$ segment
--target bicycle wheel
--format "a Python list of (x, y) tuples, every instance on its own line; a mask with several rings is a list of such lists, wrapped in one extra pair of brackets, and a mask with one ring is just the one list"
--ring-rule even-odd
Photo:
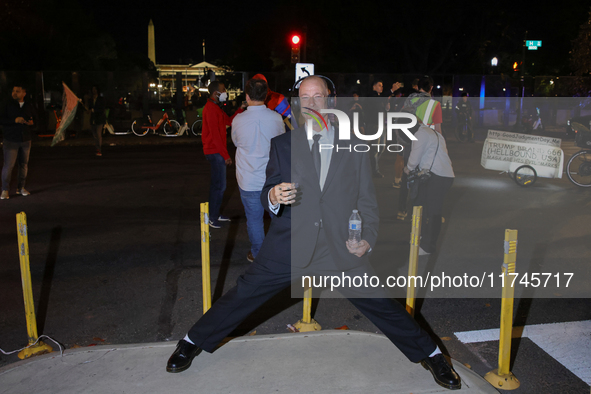
[(179, 131), (181, 127), (179, 123), (175, 120), (169, 120), (168, 122), (164, 123), (164, 127), (163, 127), (165, 134), (169, 135), (178, 134)]
[(567, 164), (567, 175), (570, 181), (576, 185), (580, 187), (591, 187), (591, 151), (584, 150), (577, 153), (571, 157)]
[(513, 179), (519, 186), (526, 187), (530, 187), (536, 182), (537, 178), (537, 173), (534, 168), (528, 165), (522, 165), (515, 170), (514, 174)]
[(191, 129), (193, 135), (196, 136), (200, 136), (202, 132), (202, 121), (203, 120), (199, 119), (192, 124)]
[(458, 125), (456, 128), (456, 136), (457, 140), (461, 142), (465, 142), (467, 139), (468, 133), (467, 126), (468, 128), (467, 122), (463, 122), (463, 123)]
[(149, 128), (143, 127), (145, 121), (141, 118), (139, 118), (134, 120), (131, 126), (131, 128), (134, 134), (138, 136), (145, 136), (148, 132)]

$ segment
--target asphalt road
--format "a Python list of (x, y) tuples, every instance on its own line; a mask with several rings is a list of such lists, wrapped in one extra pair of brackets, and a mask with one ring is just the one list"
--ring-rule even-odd
[[(52, 148), (34, 145), (31, 155), (27, 188), (32, 194), (28, 197), (14, 196), (0, 203), (0, 347), (6, 351), (23, 347), (27, 340), (17, 247), (15, 214), (24, 210), (28, 216), (31, 268), (39, 331), (62, 342), (66, 347), (178, 340), (201, 314), (201, 254), (199, 240), (199, 203), (208, 200), (209, 167), (196, 139), (161, 143), (154, 137), (142, 145), (129, 144), (136, 136), (106, 137), (102, 158), (94, 157), (92, 147), (84, 142)], [(451, 138), (447, 144), (457, 177), (445, 207), (439, 253), (420, 260), (420, 272), (448, 269), (500, 272), (504, 228), (519, 229), (518, 268), (548, 272), (573, 264), (582, 274), (576, 278), (581, 297), (588, 297), (591, 248), (590, 206), (591, 190), (578, 189), (565, 179), (542, 179), (529, 189), (517, 187), (509, 177), (480, 167), (481, 142), (460, 145)], [(481, 375), (497, 367), (498, 340), (463, 344), (454, 333), (499, 328), (500, 298), (483, 293), (443, 294), (449, 298), (431, 298), (418, 301), (418, 320), (454, 358), (468, 364)], [(211, 257), (214, 300), (230, 288), (247, 266), (248, 239), (234, 171), (230, 168), (223, 212), (233, 221), (221, 229), (212, 231)], [(515, 393), (589, 393), (589, 385), (531, 339), (514, 339), (512, 369), (523, 385)], [(406, 274), (410, 223), (395, 221), (398, 190), (391, 188), (394, 158), (384, 154), (381, 165), (387, 177), (376, 181), (382, 221), (376, 255), (390, 258), (392, 273)], [(550, 298), (534, 298), (539, 294), (530, 289), (515, 301), (515, 326), (591, 320), (591, 305), (587, 298), (567, 298), (557, 289)], [(236, 334), (287, 333), (286, 325), (301, 319), (302, 301), (290, 298), (289, 290), (275, 297), (240, 327)], [(325, 298), (315, 303), (315, 318), (325, 329), (346, 326), (355, 330), (377, 332), (376, 328), (345, 299)], [(567, 141), (562, 145), (567, 157), (577, 150)], [(0, 366), (16, 361), (16, 356), (1, 356)], [(587, 352), (585, 360), (589, 364), (591, 357)]]

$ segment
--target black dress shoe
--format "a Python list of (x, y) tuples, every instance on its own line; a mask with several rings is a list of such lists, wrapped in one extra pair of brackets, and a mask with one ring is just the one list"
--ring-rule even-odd
[(182, 339), (178, 343), (176, 349), (169, 359), (167, 364), (166, 371), (172, 373), (176, 373), (184, 371), (189, 368), (191, 364), (193, 359), (203, 350), (198, 347)]
[(448, 389), (456, 390), (461, 388), (461, 380), (459, 376), (447, 361), (443, 354), (438, 354), (434, 356), (426, 358), (420, 362), (423, 367), (431, 372), (437, 384)]

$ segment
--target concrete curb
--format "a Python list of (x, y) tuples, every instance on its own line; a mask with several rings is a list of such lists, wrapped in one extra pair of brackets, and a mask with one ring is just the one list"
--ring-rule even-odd
[[(385, 336), (366, 332), (330, 330), (321, 332), (242, 337), (234, 339), (211, 354), (203, 353), (194, 360), (191, 368), (183, 373), (171, 374), (165, 371), (166, 362), (177, 342), (100, 346), (67, 350), (62, 357), (56, 352), (15, 363), (0, 369), (0, 393), (28, 392), (43, 393), (103, 393), (107, 392), (144, 393), (174, 392), (179, 393), (259, 393), (297, 391), (319, 393), (386, 393), (441, 393), (449, 391), (437, 385), (430, 374), (421, 365), (409, 362)], [(458, 362), (454, 362), (454, 367), (462, 378), (462, 393), (498, 393), (484, 379)]]

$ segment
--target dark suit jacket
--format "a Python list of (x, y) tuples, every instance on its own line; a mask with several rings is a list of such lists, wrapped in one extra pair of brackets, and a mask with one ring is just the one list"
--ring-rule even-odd
[[(299, 267), (305, 267), (310, 265), (321, 227), (325, 233), (331, 254), (337, 266), (344, 271), (368, 262), (367, 253), (360, 258), (350, 253), (345, 244), (348, 237), (348, 221), (353, 209), (358, 209), (363, 221), (362, 239), (366, 240), (373, 249), (376, 241), (379, 219), (378, 210), (368, 154), (334, 149), (325, 185), (321, 192), (304, 127), (271, 139), (270, 156), (266, 171), (267, 178), (261, 196), (261, 204), (271, 213), (272, 223), (257, 258), (266, 259)], [(271, 188), (282, 182), (295, 182), (299, 183), (297, 202), (290, 206), (282, 206), (277, 215), (270, 212), (268, 205), (268, 193)], [(343, 147), (363, 143), (357, 139), (338, 142), (338, 128), (335, 126), (335, 144)]]

